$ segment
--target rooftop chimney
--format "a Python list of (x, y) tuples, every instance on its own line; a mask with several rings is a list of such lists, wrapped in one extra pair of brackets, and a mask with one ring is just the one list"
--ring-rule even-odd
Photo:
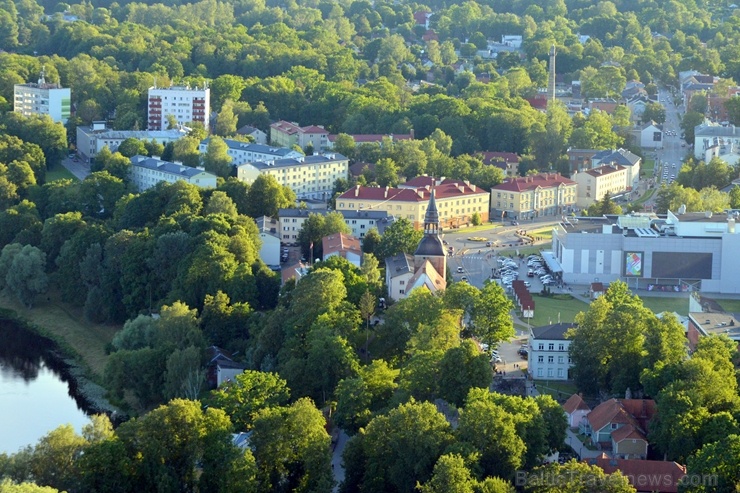
[(359, 195), (360, 185), (356, 185), (355, 192), (355, 197), (358, 197)]

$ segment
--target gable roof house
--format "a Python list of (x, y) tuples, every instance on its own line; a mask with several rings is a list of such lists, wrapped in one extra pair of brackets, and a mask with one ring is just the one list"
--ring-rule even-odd
[(563, 409), (566, 415), (569, 427), (574, 428), (578, 428), (585, 419), (585, 418), (591, 411), (591, 409), (583, 399), (580, 394), (573, 394), (563, 405)]
[(206, 365), (206, 380), (209, 388), (215, 388), (219, 387), (224, 383), (233, 379), (238, 375), (244, 372), (247, 367), (246, 365), (235, 361), (231, 353), (217, 346), (212, 346), (206, 349), (208, 361)]
[(663, 147), (663, 131), (662, 126), (651, 120), (651, 121), (644, 124), (639, 128), (639, 138), (640, 146), (644, 148), (652, 148), (654, 149)]
[(587, 415), (585, 421), (580, 424), (581, 433), (588, 435), (598, 448), (604, 450), (612, 450), (615, 457), (633, 459), (643, 459), (647, 458), (648, 443), (647, 436), (648, 424), (655, 414), (656, 410), (655, 401), (643, 399), (610, 399), (600, 404)]
[(603, 454), (601, 456), (587, 460), (587, 464), (598, 466), (607, 474), (611, 474), (615, 472), (621, 472), (628, 480), (638, 493), (677, 493), (682, 480), (687, 472), (686, 467), (675, 462), (651, 460), (619, 459), (610, 458)]
[(322, 242), (323, 260), (327, 260), (330, 256), (341, 256), (357, 267), (361, 267), (362, 252), (359, 239), (353, 236), (342, 233), (336, 233), (322, 238)]

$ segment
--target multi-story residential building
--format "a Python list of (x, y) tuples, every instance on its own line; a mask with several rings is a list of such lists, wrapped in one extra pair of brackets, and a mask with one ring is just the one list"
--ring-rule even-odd
[(14, 111), (25, 116), (36, 115), (49, 115), (54, 122), (58, 122), (66, 124), (70, 116), (71, 104), (71, 92), (69, 88), (62, 88), (58, 83), (46, 83), (43, 70), (37, 83), (18, 84), (14, 85)]
[[(228, 153), (232, 160), (231, 165), (238, 166), (244, 164), (264, 161), (265, 162), (283, 159), (296, 159), (305, 157), (302, 153), (289, 148), (281, 147), (276, 147), (260, 144), (246, 142), (230, 139), (223, 139), (228, 147)], [(207, 138), (199, 144), (199, 154), (206, 154), (208, 146), (211, 138)]]
[(191, 122), (201, 122), (208, 130), (210, 115), (210, 90), (207, 86), (191, 88), (190, 86), (172, 86), (165, 88), (159, 88), (155, 86), (148, 89), (148, 130), (160, 130), (167, 129), (169, 124), (168, 117), (173, 116), (178, 124), (187, 124)]
[(577, 184), (577, 206), (583, 208), (587, 207), (600, 200), (608, 193), (611, 197), (625, 192), (627, 169), (623, 166), (611, 164), (609, 165), (601, 166), (575, 174), (573, 178)]
[(289, 122), (280, 120), (270, 126), (270, 140), (273, 145), (284, 147), (290, 147), (297, 145), (304, 150), (310, 143), (316, 151), (330, 148), (329, 137), (329, 132), (322, 126), (311, 126), (301, 127), (296, 123)]
[(626, 189), (631, 190), (638, 187), (639, 181), (642, 158), (625, 149), (621, 148), (616, 150), (608, 150), (600, 151), (592, 157), (592, 167), (596, 167), (600, 165), (615, 164), (623, 166), (627, 168), (626, 183)]
[(478, 214), (482, 222), (487, 222), (489, 217), (490, 193), (466, 181), (447, 179), (434, 185), (422, 186), (417, 188), (363, 187), (359, 185), (347, 191), (337, 198), (336, 207), (338, 211), (384, 211), (398, 218), (407, 218), (417, 230), (423, 227), (427, 204), (432, 190), (434, 190), (439, 217), (440, 227), (455, 228), (469, 225), (474, 214)]
[(114, 130), (106, 128), (105, 122), (93, 122), (92, 126), (78, 126), (76, 130), (77, 138), (77, 145), (78, 153), (84, 158), (88, 160), (95, 158), (104, 147), (108, 147), (112, 152), (116, 152), (120, 144), (125, 140), (129, 138), (134, 138), (146, 141), (154, 141), (162, 145), (178, 140), (187, 135), (190, 129), (186, 127), (181, 126), (175, 129), (167, 130), (147, 130), (143, 131), (135, 130)]
[(508, 179), (492, 188), (491, 193), (492, 209), (497, 216), (507, 215), (519, 219), (526, 219), (543, 216), (559, 215), (571, 211), (577, 200), (577, 186), (575, 182), (558, 174), (552, 173), (546, 173)]
[(237, 167), (237, 176), (239, 180), (251, 183), (261, 174), (273, 175), (280, 184), (291, 188), (299, 199), (306, 198), (327, 200), (331, 197), (335, 181), (340, 178), (346, 179), (348, 175), (349, 160), (340, 154), (325, 154), (252, 162), (243, 164)]
[(145, 156), (138, 155), (132, 157), (131, 179), (139, 191), (144, 191), (162, 182), (174, 183), (181, 180), (195, 185), (202, 188), (215, 188), (217, 177), (201, 168), (194, 168), (183, 165)]
[[(385, 230), (393, 221), (388, 215), (386, 211), (339, 211), (343, 216), (346, 224), (350, 227), (352, 235), (357, 238), (362, 239), (370, 229), (376, 228), (381, 235)], [(291, 209), (279, 209), (279, 230), (280, 238), (283, 243), (295, 243), (304, 223), (310, 214), (316, 214), (325, 215), (330, 211), (326, 209), (291, 208)]]
[(529, 336), (528, 371), (532, 378), (554, 380), (567, 380), (572, 363), (568, 352), (571, 341), (565, 337), (566, 332), (576, 326), (572, 323), (559, 323), (544, 326), (531, 328)]

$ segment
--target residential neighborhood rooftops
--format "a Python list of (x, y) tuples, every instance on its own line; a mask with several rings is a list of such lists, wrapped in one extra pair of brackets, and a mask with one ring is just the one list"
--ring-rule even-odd
[(115, 130), (107, 128), (99, 129), (92, 126), (79, 127), (85, 134), (94, 135), (98, 138), (119, 139), (135, 138), (141, 140), (161, 139), (176, 140), (187, 135), (190, 129), (186, 127), (182, 127), (168, 130)]
[(592, 429), (596, 431), (600, 430), (610, 423), (614, 423), (632, 426), (639, 431), (647, 430), (647, 422), (655, 415), (656, 407), (654, 400), (638, 399), (628, 399), (620, 400), (612, 398), (600, 404), (591, 411), (588, 415), (588, 420), (591, 425)]
[(131, 158), (132, 165), (179, 175), (187, 177), (191, 177), (203, 173), (207, 173), (202, 167), (195, 168), (162, 160), (152, 157), (136, 155)]
[(598, 466), (607, 474), (611, 474), (615, 472), (621, 472), (638, 492), (649, 491), (658, 491), (662, 493), (674, 493), (678, 492), (681, 479), (686, 475), (686, 467), (675, 462), (651, 460), (625, 459), (612, 459), (603, 454), (601, 456), (587, 460), (587, 464)]
[(492, 190), (510, 191), (519, 192), (534, 190), (538, 188), (547, 188), (570, 185), (575, 186), (575, 182), (556, 173), (544, 173), (542, 174), (533, 175), (522, 177), (517, 177), (506, 180), (502, 183), (493, 187)]
[[(269, 154), (277, 156), (284, 156), (297, 152), (292, 149), (240, 141), (232, 139), (223, 139), (229, 148), (234, 150), (258, 153), (263, 154)], [(200, 143), (201, 146), (208, 146), (210, 140), (210, 136)]]
[(618, 164), (626, 166), (632, 166), (638, 163), (641, 159), (640, 157), (625, 149), (621, 148), (616, 150), (605, 150), (594, 155), (593, 159), (605, 164), (610, 163)]
[(328, 133), (324, 127), (320, 126), (313, 125), (304, 127), (300, 127), (297, 123), (281, 120), (270, 125), (270, 127), (277, 130), (290, 135), (298, 133)]

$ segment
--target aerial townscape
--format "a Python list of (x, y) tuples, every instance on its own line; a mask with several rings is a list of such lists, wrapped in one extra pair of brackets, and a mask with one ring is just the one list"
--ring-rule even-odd
[(740, 7), (729, 0), (341, 0), (228, 0), (106, 1), (0, 0), (0, 493), (738, 493), (740, 485)]

